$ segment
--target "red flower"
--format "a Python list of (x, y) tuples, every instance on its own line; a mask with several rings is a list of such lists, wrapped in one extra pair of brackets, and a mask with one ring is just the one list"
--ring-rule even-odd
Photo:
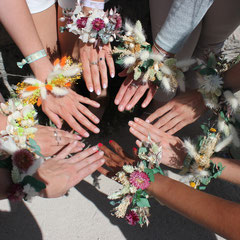
[(92, 28), (97, 31), (99, 31), (105, 27), (104, 21), (103, 20), (99, 18), (95, 18), (92, 22), (92, 26), (94, 26)]
[(77, 27), (80, 29), (85, 27), (87, 23), (88, 17), (81, 17), (81, 18), (77, 20)]
[(19, 201), (24, 198), (23, 187), (19, 184), (12, 184), (9, 188), (8, 190), (7, 197), (9, 200), (14, 201)]
[(131, 173), (129, 181), (130, 181), (130, 183), (138, 189), (142, 189), (143, 190), (147, 188), (150, 184), (149, 182), (150, 180), (148, 176), (145, 172), (143, 172), (135, 171)]
[(34, 160), (34, 156), (31, 152), (26, 149), (22, 149), (15, 152), (12, 157), (13, 162), (19, 169), (23, 171), (27, 171), (30, 166), (32, 166)]
[(135, 211), (130, 210), (126, 216), (126, 219), (128, 223), (129, 224), (133, 226), (135, 226), (139, 220), (139, 217)]

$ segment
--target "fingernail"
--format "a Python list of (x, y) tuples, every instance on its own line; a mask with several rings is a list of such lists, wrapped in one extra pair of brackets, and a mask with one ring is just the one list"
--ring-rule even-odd
[(134, 130), (131, 126), (130, 129), (130, 130), (134, 132)]
[(134, 124), (132, 123), (134, 122), (130, 121), (128, 122), (129, 126), (132, 126)]
[(88, 134), (87, 132), (83, 134), (85, 138), (86, 137), (89, 137), (89, 132)]
[(145, 108), (146, 106), (146, 104), (142, 104), (142, 108)]
[(103, 87), (104, 90), (105, 88), (106, 90), (107, 86), (104, 82)]
[(114, 102), (116, 106), (117, 105), (119, 104), (119, 100), (115, 100)]
[(81, 143), (83, 149), (85, 146), (85, 144), (83, 143)]
[(99, 151), (99, 153), (100, 155), (104, 155), (104, 152), (103, 151)]
[(134, 116), (134, 121), (137, 122), (139, 121), (139, 118), (135, 117)]
[(103, 163), (105, 162), (105, 159), (101, 159), (100, 162)]
[(111, 78), (114, 78), (115, 76), (115, 74), (113, 73), (111, 73)]
[(101, 122), (100, 121), (98, 118), (94, 118), (94, 122), (97, 123)]
[(150, 121), (148, 119), (144, 120), (148, 123), (150, 123)]
[(103, 144), (102, 143), (98, 143), (98, 145), (97, 145), (99, 148), (103, 146)]
[(79, 140), (83, 139), (82, 138), (82, 137), (78, 135), (75, 137)]
[(131, 105), (127, 105), (126, 109), (129, 110), (131, 109)]
[(109, 144), (111, 144), (113, 141), (114, 140), (109, 140)]
[(89, 92), (93, 92), (93, 88), (91, 86), (89, 89)]
[(93, 149), (93, 151), (98, 151), (98, 147), (96, 146), (94, 146)]
[(118, 107), (119, 111), (123, 111), (124, 109), (125, 108), (121, 105)]
[(137, 148), (133, 147), (133, 152), (136, 152), (137, 150)]
[(100, 129), (99, 128), (95, 128), (94, 131), (95, 133), (99, 133), (100, 131)]
[(102, 93), (101, 92), (100, 90), (97, 90), (96, 93), (98, 96)]

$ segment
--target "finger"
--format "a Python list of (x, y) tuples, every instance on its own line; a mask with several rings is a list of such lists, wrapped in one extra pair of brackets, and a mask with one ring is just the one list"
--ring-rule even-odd
[(98, 96), (99, 95), (101, 94), (101, 90), (99, 74), (98, 59), (98, 54), (96, 49), (91, 49), (90, 56), (90, 67), (92, 78), (93, 83), (95, 92)]
[(74, 142), (70, 144), (59, 153), (57, 154), (56, 158), (61, 159), (63, 159), (68, 156), (71, 152), (76, 146), (77, 145), (77, 141), (74, 141)]
[(174, 111), (170, 111), (167, 113), (162, 117), (155, 123), (153, 125), (158, 128), (160, 128), (164, 126), (165, 125), (174, 118), (178, 116), (178, 115), (179, 114)]
[(142, 143), (141, 141), (137, 140), (136, 141), (136, 145), (139, 147), (141, 147)]
[(117, 106), (121, 101), (122, 99), (125, 94), (125, 93), (128, 88), (128, 87), (133, 80), (132, 81), (132, 76), (131, 74), (127, 76), (127, 77), (122, 84), (115, 98), (114, 102)]
[(124, 95), (120, 103), (119, 102), (118, 110), (121, 112), (125, 110), (126, 106), (137, 91), (138, 89), (137, 87), (129, 85), (129, 86)]
[(151, 86), (148, 92), (147, 96), (141, 106), (143, 107), (141, 108), (143, 108), (147, 107), (152, 100), (157, 91), (158, 87), (155, 85), (156, 86)]
[[(57, 133), (59, 137), (70, 138), (68, 139), (77, 140), (81, 140), (82, 138), (82, 137), (76, 134), (73, 134), (63, 130), (58, 130), (57, 129)], [(53, 128), (52, 130), (53, 132), (56, 131), (56, 129)], [(54, 133), (53, 134), (54, 136)]]
[(83, 77), (85, 81), (86, 85), (87, 89), (88, 87), (89, 92), (93, 92), (93, 87), (91, 71), (90, 66), (89, 60), (88, 58), (88, 54), (86, 50), (84, 48), (84, 51), (83, 49), (81, 53), (80, 51), (80, 56), (83, 66)]
[(92, 146), (94, 147), (91, 147), (80, 152), (72, 157), (68, 159), (69, 162), (74, 163), (82, 160), (88, 157), (97, 152), (98, 152), (98, 147), (96, 146)]
[(59, 117), (58, 116), (58, 115), (51, 111), (47, 109), (43, 109), (44, 112), (49, 118), (57, 127), (59, 130), (62, 126), (62, 123)]
[(111, 52), (111, 47), (109, 43), (108, 47), (106, 47), (108, 46), (104, 47), (106, 60), (109, 70), (111, 78), (114, 78), (115, 76), (115, 67)]
[(96, 160), (96, 161), (90, 164), (78, 171), (78, 177), (75, 178), (73, 183), (72, 186), (72, 187), (76, 185), (78, 183), (83, 179), (94, 172), (95, 171), (104, 164), (105, 160), (103, 159), (99, 159), (101, 160)]
[(125, 69), (117, 75), (120, 77), (125, 77), (129, 74), (127, 74), (128, 68)]
[(123, 158), (127, 157), (126, 156), (126, 154), (124, 152), (122, 147), (117, 143), (113, 140), (110, 140), (109, 143), (117, 154)]
[(179, 131), (180, 130), (187, 125), (187, 123), (181, 122), (178, 123), (178, 124), (168, 131), (166, 132), (171, 135), (172, 135)]
[(131, 100), (126, 107), (126, 110), (131, 110), (138, 102), (144, 94), (148, 88), (147, 84), (145, 85), (143, 85), (139, 87), (138, 88)]
[(68, 114), (65, 115), (61, 117), (68, 123), (71, 128), (77, 132), (82, 136), (85, 137), (89, 137), (89, 133), (84, 129), (82, 128), (78, 122), (74, 119), (72, 115)]
[(107, 69), (105, 59), (105, 55), (104, 51), (100, 51), (99, 56), (99, 69), (101, 77), (102, 83), (102, 88), (105, 89), (107, 88), (108, 84)]
[(75, 162), (75, 167), (77, 171), (79, 171), (87, 166), (92, 164), (94, 162), (98, 160), (103, 159), (103, 157), (104, 153), (101, 151), (98, 152), (80, 161)]
[(78, 108), (82, 114), (83, 114), (87, 117), (92, 121), (97, 124), (100, 122), (99, 118), (96, 117), (88, 108), (81, 104), (78, 104)]
[[(73, 115), (78, 121), (80, 123), (84, 126), (91, 131), (95, 133), (99, 133), (100, 131), (101, 130), (92, 123), (82, 114), (80, 112), (82, 112), (79, 108), (80, 111), (79, 113), (79, 111), (76, 110), (73, 114)], [(86, 113), (87, 115), (87, 112)]]
[(170, 102), (166, 104), (158, 109), (147, 118), (146, 121), (151, 123), (152, 122), (156, 119), (160, 117), (172, 109), (172, 105)]
[(131, 134), (132, 134), (141, 141), (147, 141), (148, 140), (147, 136), (137, 131), (135, 128), (131, 127), (130, 128), (129, 130)]
[(175, 117), (162, 127), (159, 129), (165, 132), (171, 129), (183, 120), (182, 119), (181, 117)]
[(97, 171), (98, 171), (102, 174), (106, 176), (109, 174), (109, 170), (106, 169), (102, 167), (98, 168)]

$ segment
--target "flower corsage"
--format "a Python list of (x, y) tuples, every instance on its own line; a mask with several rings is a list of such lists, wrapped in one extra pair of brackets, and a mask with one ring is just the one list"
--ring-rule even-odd
[(118, 173), (112, 178), (122, 184), (122, 189), (108, 196), (108, 199), (112, 200), (110, 203), (113, 205), (120, 204), (113, 209), (114, 215), (118, 218), (126, 218), (127, 222), (131, 225), (136, 225), (138, 222), (142, 227), (144, 224), (148, 225), (149, 223), (148, 217), (150, 216), (149, 207), (150, 209), (149, 199), (148, 201), (149, 196), (146, 190), (150, 184), (150, 182), (154, 182), (154, 174), (158, 173), (163, 174), (163, 172), (160, 166), (162, 154), (162, 147), (158, 144), (153, 143), (149, 137), (149, 142), (143, 142), (138, 151), (138, 156), (141, 160), (136, 166), (128, 165), (123, 165), (123, 170)]
[(160, 86), (168, 92), (175, 91), (179, 84), (180, 90), (184, 91), (185, 89), (183, 69), (187, 70), (189, 66), (196, 62), (191, 59), (187, 61), (176, 62), (178, 61), (174, 58), (166, 58), (161, 54), (152, 52), (152, 46), (147, 41), (140, 21), (137, 21), (135, 25), (133, 25), (126, 20), (124, 27), (124, 35), (120, 38), (120, 42), (119, 46), (113, 48), (113, 54), (117, 55), (116, 63), (122, 66), (127, 69), (127, 73), (133, 73), (133, 78), (135, 81), (139, 80), (144, 84), (148, 82), (156, 84), (158, 86)]
[(7, 159), (0, 161), (0, 167), (9, 169), (11, 172), (12, 181), (13, 183), (8, 190), (7, 195), (9, 200), (20, 200), (22, 199), (29, 200), (33, 197), (39, 195), (40, 191), (46, 188), (46, 185), (42, 182), (33, 177), (37, 170), (43, 162), (44, 158), (40, 152), (40, 148), (33, 139), (34, 135), (37, 130), (34, 125), (37, 123), (36, 116), (37, 114), (33, 106), (22, 102), (21, 100), (12, 98), (5, 104), (1, 103), (1, 112), (7, 116), (7, 125), (6, 130), (0, 132), (0, 149), (12, 156)]
[(82, 42), (87, 43), (92, 43), (96, 47), (100, 47), (103, 45), (113, 42), (117, 35), (120, 34), (122, 25), (122, 20), (120, 15), (116, 9), (104, 12), (103, 10), (97, 9), (90, 10), (88, 14), (84, 13), (81, 5), (77, 5), (74, 11), (68, 10), (64, 10), (65, 17), (59, 20), (66, 21), (66, 26), (60, 29), (61, 33), (66, 30), (73, 33), (73, 34), (78, 35)]
[(24, 103), (35, 104), (36, 102), (39, 107), (41, 104), (41, 99), (46, 99), (47, 95), (47, 92), (50, 92), (57, 97), (61, 97), (68, 94), (68, 90), (76, 80), (81, 78), (81, 73), (82, 71), (81, 64), (77, 64), (72, 61), (70, 57), (63, 57), (60, 61), (58, 58), (54, 63), (54, 68), (52, 72), (48, 75), (46, 84), (34, 78), (27, 78), (22, 82), (17, 84), (17, 88), (16, 91), (21, 99), (22, 99)]

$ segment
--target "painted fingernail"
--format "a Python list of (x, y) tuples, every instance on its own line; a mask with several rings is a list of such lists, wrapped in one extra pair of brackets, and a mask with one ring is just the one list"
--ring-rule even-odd
[(88, 134), (87, 132), (83, 134), (85, 138), (86, 137), (89, 137), (89, 132)]
[(121, 105), (118, 107), (119, 111), (123, 111), (124, 109), (125, 108)]
[(100, 129), (99, 128), (95, 128), (94, 131), (95, 133), (99, 133), (100, 131)]
[(113, 73), (111, 73), (111, 78), (114, 78), (115, 76), (115, 74)]
[(101, 92), (100, 90), (97, 90), (96, 93), (98, 96), (102, 93)]
[(133, 152), (136, 152), (137, 150), (137, 148), (135, 147), (133, 147)]
[(89, 89), (89, 92), (93, 92), (93, 88), (91, 86)]
[(113, 141), (114, 140), (109, 140), (109, 144), (111, 144)]
[(102, 143), (98, 143), (98, 145), (97, 145), (99, 148), (103, 146), (103, 144)]
[(103, 87), (104, 90), (105, 88), (106, 90), (107, 86), (104, 82)]

